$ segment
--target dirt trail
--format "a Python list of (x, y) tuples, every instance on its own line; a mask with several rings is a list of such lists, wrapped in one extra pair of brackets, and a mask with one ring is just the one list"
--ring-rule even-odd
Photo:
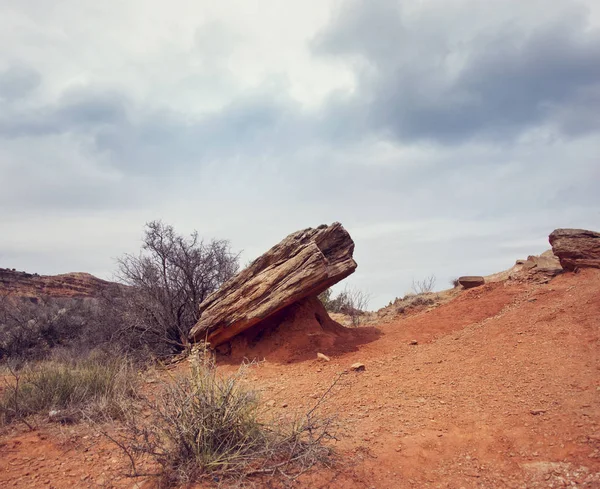
[[(435, 309), (379, 326), (382, 335), (354, 351), (333, 356), (329, 363), (310, 360), (288, 364), (268, 359), (250, 370), (250, 381), (263, 392), (264, 401), (274, 400), (273, 414), (282, 416), (311, 406), (343, 371), (332, 398), (322, 406), (324, 414), (338, 414), (344, 430), (337, 447), (341, 461), (336, 469), (315, 471), (304, 476), (294, 487), (319, 488), (503, 488), (600, 487), (600, 270), (585, 270), (577, 274), (564, 274), (545, 284), (501, 282), (466, 291), (453, 301)], [(102, 487), (134, 487), (136, 481), (121, 475), (127, 464), (123, 456), (79, 427), (63, 429), (47, 426), (32, 434), (19, 429), (0, 437), (0, 487)], [(364, 372), (349, 371), (350, 364), (359, 361), (367, 366)], [(151, 480), (142, 485), (151, 488)]]

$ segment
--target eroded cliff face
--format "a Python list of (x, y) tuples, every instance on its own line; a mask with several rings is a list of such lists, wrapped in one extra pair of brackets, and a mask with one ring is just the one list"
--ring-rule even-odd
[(0, 295), (12, 295), (27, 298), (34, 300), (42, 296), (69, 298), (95, 297), (105, 293), (117, 292), (122, 285), (100, 279), (88, 273), (72, 273), (50, 276), (46, 276), (19, 271), (14, 269), (0, 268)]

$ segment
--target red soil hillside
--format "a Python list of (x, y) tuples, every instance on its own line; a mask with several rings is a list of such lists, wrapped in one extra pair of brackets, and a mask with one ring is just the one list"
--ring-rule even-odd
[(70, 273), (52, 276), (43, 276), (4, 268), (0, 268), (0, 294), (4, 295), (9, 294), (29, 298), (36, 298), (43, 296), (66, 298), (94, 297), (104, 292), (119, 288), (118, 284), (100, 279), (88, 273)]
[[(339, 463), (331, 469), (319, 469), (303, 475), (299, 481), (254, 480), (256, 487), (283, 487), (360, 489), (445, 488), (600, 488), (600, 270), (587, 269), (577, 273), (564, 273), (546, 283), (523, 280), (505, 280), (462, 292), (456, 298), (436, 308), (374, 326), (378, 333), (346, 350), (333, 343), (329, 362), (300, 358), (285, 362), (279, 353), (294, 350), (294, 344), (279, 345), (273, 358), (265, 351), (265, 360), (250, 369), (248, 381), (259, 389), (274, 416), (287, 416), (293, 412), (306, 412), (342, 372), (341, 379), (321, 408), (324, 414), (337, 415), (342, 427), (337, 445)], [(81, 425), (65, 428), (45, 424), (32, 434), (21, 426), (0, 437), (0, 487), (30, 488), (155, 487), (152, 477), (133, 480), (126, 476), (127, 458)], [(354, 372), (348, 367), (362, 361), (366, 371)], [(231, 362), (219, 368), (226, 373), (235, 369)], [(155, 379), (148, 378), (150, 388), (156, 389)]]

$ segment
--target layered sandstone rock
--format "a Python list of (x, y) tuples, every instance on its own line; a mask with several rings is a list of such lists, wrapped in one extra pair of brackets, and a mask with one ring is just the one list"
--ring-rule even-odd
[(19, 271), (12, 269), (0, 268), (0, 295), (10, 295), (35, 300), (43, 296), (59, 298), (77, 298), (96, 297), (102, 294), (117, 294), (123, 286), (112, 282), (105, 281), (87, 273), (72, 273), (50, 276), (42, 276)]
[(550, 234), (549, 239), (553, 252), (558, 258), (563, 269), (572, 271), (578, 268), (583, 268), (587, 267), (600, 268), (600, 233), (587, 230), (577, 229), (556, 229)]
[(276, 245), (227, 282), (200, 305), (200, 319), (191, 331), (190, 336), (191, 341), (207, 341), (213, 348), (229, 340), (235, 336), (264, 321), (283, 309), (308, 297), (314, 297), (336, 283), (353, 273), (357, 266), (353, 258), (354, 243), (346, 230), (338, 222), (328, 226), (324, 225), (295, 232)]

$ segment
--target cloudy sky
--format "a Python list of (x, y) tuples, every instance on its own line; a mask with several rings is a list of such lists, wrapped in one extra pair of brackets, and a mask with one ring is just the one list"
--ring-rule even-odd
[(373, 308), (409, 291), (412, 280), (435, 274), (438, 288), (447, 288), (449, 279), (462, 274), (487, 274), (511, 267), (515, 259), (548, 249), (547, 236), (556, 227), (600, 228), (600, 7), (593, 1), (503, 0), (284, 0), (103, 0), (0, 0), (0, 266), (47, 274), (84, 270), (111, 279), (117, 255), (138, 250), (145, 222), (160, 218), (185, 234), (197, 229), (203, 237), (227, 238), (249, 261), (294, 230), (340, 220), (354, 238), (359, 269), (348, 281), (371, 294)]

